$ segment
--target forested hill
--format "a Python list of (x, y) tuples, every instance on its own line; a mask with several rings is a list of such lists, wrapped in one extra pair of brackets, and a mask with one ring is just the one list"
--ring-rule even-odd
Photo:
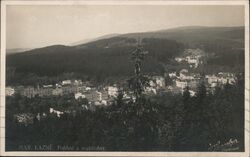
[[(144, 64), (144, 72), (151, 73), (164, 73), (164, 65), (171, 64), (173, 58), (183, 52), (184, 48), (202, 48), (208, 53), (215, 53), (216, 58), (209, 63), (213, 64), (217, 64), (221, 66), (225, 66), (232, 67), (239, 63), (235, 59), (240, 57), (244, 59), (244, 27), (183, 27), (180, 28), (150, 32), (125, 34), (112, 37), (74, 46), (55, 45), (42, 48), (35, 49), (21, 53), (7, 55), (6, 59), (7, 67), (7, 76), (13, 76), (10, 78), (16, 78), (12, 81), (18, 81), (16, 75), (23, 74), (29, 74), (31, 73), (40, 76), (57, 76), (63, 73), (75, 73), (81, 76), (95, 77), (97, 79), (102, 80), (108, 77), (119, 76), (127, 76), (133, 73), (132, 63), (130, 59), (130, 54), (134, 49), (137, 43), (137, 39), (140, 38), (144, 47), (149, 53)], [(173, 63), (171, 66), (175, 66)]]
[[(133, 74), (133, 67), (132, 63), (130, 59), (130, 54), (134, 49), (136, 44), (136, 40), (128, 38), (121, 37), (117, 38), (108, 39), (105, 41), (113, 40), (112, 45), (107, 46), (106, 44), (98, 43), (99, 41), (92, 43), (85, 47), (81, 47), (77, 46), (70, 47), (61, 45), (57, 45), (29, 51), (22, 53), (10, 55), (7, 56), (7, 67), (15, 67), (15, 73), (34, 73), (41, 76), (45, 75), (48, 76), (53, 76), (58, 75), (65, 72), (72, 72), (79, 73), (90, 76), (108, 77), (117, 76), (127, 76)], [(166, 39), (144, 39), (143, 41), (145, 49), (151, 52), (147, 57), (144, 67), (146, 72), (158, 72), (162, 70), (159, 60), (165, 62), (179, 53), (183, 51), (183, 45), (174, 41)]]
[(138, 33), (132, 33), (123, 35), (121, 36), (132, 38), (139, 38), (137, 37), (144, 38), (165, 38), (178, 41), (188, 45), (191, 46), (195, 47), (203, 45), (204, 46), (208, 46), (208, 44), (213, 44), (218, 45), (220, 44), (229, 46), (231, 43), (232, 45), (230, 46), (240, 47), (242, 48), (244, 45), (244, 27), (213, 27), (192, 26), (188, 27), (182, 27), (152, 32)]

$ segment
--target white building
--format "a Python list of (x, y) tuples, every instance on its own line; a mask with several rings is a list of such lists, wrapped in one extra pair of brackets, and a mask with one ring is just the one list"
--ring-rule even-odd
[(219, 74), (218, 72), (218, 77), (220, 78), (220, 82), (223, 82), (221, 83), (226, 84), (228, 82), (230, 84), (234, 84), (235, 82), (235, 75), (231, 73), (220, 72)]
[(182, 69), (181, 71), (180, 69), (180, 74), (183, 73), (188, 73), (188, 70), (186, 69)]
[(206, 75), (206, 77), (208, 84), (212, 87), (214, 87), (218, 85), (219, 84), (226, 84), (228, 82), (229, 84), (233, 84), (235, 83), (235, 79), (233, 74), (229, 73), (218, 73), (218, 75)]
[(189, 90), (190, 96), (193, 96), (191, 97), (195, 96), (196, 92), (192, 90)]
[(106, 106), (108, 104), (106, 100), (100, 100), (102, 101), (98, 101), (94, 102), (94, 105), (99, 106), (105, 105)]
[(189, 74), (187, 69), (182, 69), (180, 72), (180, 79), (183, 80), (189, 80), (194, 79), (194, 76)]
[(58, 96), (61, 95), (59, 96), (63, 95), (63, 90), (60, 88), (56, 88), (52, 90), (52, 95), (57, 96)]
[(218, 77), (214, 75), (206, 75), (205, 78), (206, 78), (208, 83), (211, 84), (215, 82), (218, 82), (219, 81), (219, 77)]
[(43, 88), (52, 88), (54, 86), (52, 85), (43, 85)]
[(187, 81), (185, 81), (177, 79), (175, 82), (176, 82), (176, 86), (183, 89), (187, 87), (188, 84)]
[(146, 87), (145, 91), (146, 93), (150, 93), (157, 94), (156, 89), (152, 87)]
[(10, 87), (6, 87), (5, 90), (5, 92), (6, 96), (10, 96), (14, 95), (15, 91), (14, 88)]
[(190, 65), (190, 67), (197, 68), (200, 63), (200, 60), (201, 56), (190, 55), (192, 56), (188, 56), (187, 55), (186, 60)]
[(215, 87), (219, 84), (217, 82), (213, 82), (209, 85), (213, 88)]
[(82, 85), (82, 83), (83, 85), (82, 80), (74, 80), (74, 85)]
[(62, 80), (62, 85), (67, 85), (71, 84), (71, 80), (64, 80), (63, 82)]
[(169, 77), (172, 78), (176, 77), (176, 72), (171, 72), (173, 73), (169, 73)]
[(185, 58), (179, 57), (175, 57), (175, 60), (180, 63), (181, 62), (186, 61)]
[(79, 92), (77, 93), (75, 93), (75, 99), (84, 98), (85, 98), (87, 97), (83, 94)]
[(150, 80), (149, 83), (150, 87), (155, 87), (156, 85), (156, 83), (154, 81)]
[(156, 87), (154, 86), (159, 87), (165, 87), (165, 78), (161, 76), (154, 76), (153, 76), (151, 81), (150, 79), (149, 85), (152, 87)]
[(62, 87), (60, 84), (56, 83), (56, 87), (58, 88)]
[(102, 101), (102, 93), (98, 91), (95, 92), (99, 95), (98, 96), (99, 101)]
[(118, 88), (114, 86), (109, 86), (108, 89), (108, 95), (112, 97), (116, 97), (118, 94)]
[(165, 81), (164, 77), (160, 76), (159, 76), (155, 77), (155, 78), (157, 86), (161, 87), (165, 87)]
[(86, 87), (86, 89), (85, 87), (86, 91), (90, 91), (91, 89), (91, 87)]
[(52, 108), (50, 108), (49, 111), (51, 113), (53, 113), (57, 115), (57, 117), (59, 117), (60, 118), (62, 114), (65, 114), (63, 112), (56, 110)]

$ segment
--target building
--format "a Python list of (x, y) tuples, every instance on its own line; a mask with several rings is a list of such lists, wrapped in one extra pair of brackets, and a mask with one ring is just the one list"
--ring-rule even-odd
[(62, 85), (57, 83), (54, 85), (58, 88), (61, 88), (62, 86)]
[(219, 79), (220, 78), (215, 75), (206, 75), (205, 77), (209, 85), (210, 84), (211, 84), (215, 82), (217, 83)]
[(186, 69), (182, 69), (182, 71), (181, 69), (179, 73), (182, 74), (187, 74), (188, 72), (188, 70)]
[(52, 85), (43, 85), (43, 88), (52, 88), (54, 86)]
[(51, 114), (56, 114), (59, 119), (61, 116), (62, 114), (63, 116), (64, 112), (56, 110), (52, 108), (50, 108), (49, 111)]
[(205, 77), (207, 81), (207, 83), (211, 86), (209, 87), (214, 87), (218, 85), (222, 85), (227, 83), (231, 84), (235, 84), (235, 78), (233, 74), (231, 73), (223, 73), (221, 72), (216, 75), (206, 75)]
[(186, 59), (181, 57), (175, 57), (175, 61), (180, 62), (178, 63), (185, 61), (186, 61)]
[(170, 78), (175, 78), (176, 76), (176, 72), (173, 72), (168, 74)]
[(182, 69), (180, 72), (180, 77), (178, 77), (182, 80), (187, 80), (194, 79), (195, 76), (191, 74), (189, 74), (187, 69)]
[(29, 97), (29, 98), (33, 97), (37, 94), (34, 88), (34, 87), (29, 86), (25, 88), (23, 88), (20, 92), (20, 94), (23, 96)]
[(219, 79), (220, 77), (220, 82), (224, 84), (226, 84), (228, 82), (230, 84), (235, 84), (236, 80), (235, 79), (235, 75), (231, 73), (221, 72), (219, 72), (218, 75)]
[(94, 102), (94, 105), (99, 106), (105, 105), (105, 106), (109, 103), (105, 100), (100, 100), (102, 101), (98, 101)]
[(204, 60), (205, 52), (200, 49), (186, 49), (184, 52), (184, 53), (183, 57), (176, 57), (175, 60), (180, 63), (183, 62), (184, 62), (188, 63), (191, 68), (197, 68), (199, 65), (204, 63)]
[(102, 100), (102, 96), (100, 92), (93, 90), (89, 91), (88, 90), (85, 94), (84, 92), (85, 97), (88, 101), (92, 103)]
[(196, 95), (196, 92), (192, 90), (189, 90), (190, 96), (192, 97)]
[(188, 85), (187, 81), (178, 79), (176, 79), (175, 84), (176, 82), (176, 87), (178, 87), (182, 89), (186, 88)]
[(74, 80), (73, 84), (76, 85), (82, 85), (83, 84), (82, 80)]
[(86, 87), (85, 90), (87, 91), (89, 91), (93, 88), (89, 87)]
[(62, 86), (61, 88), (63, 92), (63, 94), (68, 94), (77, 93), (78, 91), (78, 87), (73, 85), (64, 85), (66, 86)]
[(70, 85), (71, 84), (71, 80), (64, 80), (63, 82), (62, 80), (62, 85)]
[(165, 78), (161, 76), (157, 76), (153, 77), (155, 80), (157, 86), (160, 87), (165, 87)]
[(86, 92), (86, 86), (80, 85), (81, 86), (77, 86), (77, 92), (81, 92), (82, 93)]
[(199, 85), (201, 82), (202, 81), (198, 78), (194, 78), (194, 79), (187, 80), (187, 86), (191, 88), (192, 89), (196, 89)]
[(5, 88), (5, 94), (6, 96), (10, 96), (14, 95), (15, 91), (14, 88), (13, 88), (9, 86)]
[(168, 91), (175, 94), (181, 94), (183, 92), (183, 88), (182, 88), (175, 86), (168, 86), (167, 88), (167, 92)]
[(217, 85), (218, 87), (218, 82), (212, 82), (210, 85), (210, 87), (215, 88)]
[(108, 89), (108, 95), (111, 97), (117, 97), (118, 93), (118, 88), (115, 86), (109, 86)]
[(105, 90), (98, 91), (96, 90), (91, 90), (89, 91), (88, 91), (84, 93), (85, 97), (89, 102), (89, 104), (98, 105), (96, 106), (101, 105), (107, 105), (110, 98), (107, 91)]
[(102, 96), (102, 100), (108, 100), (109, 98), (109, 96), (108, 91), (104, 90), (99, 91), (101, 92)]
[(160, 88), (165, 87), (165, 78), (161, 76), (153, 76), (149, 82), (150, 87), (155, 87)]
[(54, 88), (56, 89), (52, 89), (52, 95), (57, 96), (62, 96), (63, 94), (63, 90), (60, 88)]
[(193, 56), (188, 56), (187, 55), (186, 60), (191, 68), (197, 68), (200, 62), (199, 61), (200, 58), (197, 56), (191, 55)]
[(148, 94), (152, 94), (150, 93), (154, 94), (157, 94), (157, 92), (155, 88), (151, 87), (146, 87), (145, 91), (147, 95)]
[(53, 88), (39, 88), (38, 90), (37, 88), (35, 95), (37, 95), (41, 97), (50, 96), (52, 95)]
[(156, 82), (154, 80), (150, 80), (149, 83), (150, 87), (155, 87), (156, 86)]
[(15, 92), (18, 93), (22, 93), (20, 92), (24, 90), (24, 86), (18, 86), (16, 87), (15, 88)]
[(187, 63), (189, 64), (191, 68), (197, 68), (199, 65), (204, 64), (205, 58), (205, 52), (202, 50), (198, 48), (196, 49), (188, 49), (183, 52), (187, 54), (186, 59)]
[(18, 123), (26, 125), (26, 126), (30, 124), (33, 124), (34, 116), (33, 114), (29, 113), (18, 113), (20, 114), (16, 114), (15, 113), (14, 118)]
[(176, 82), (176, 86), (182, 89), (183, 89), (188, 86), (189, 87), (192, 89), (196, 89), (200, 83), (200, 79), (176, 79), (175, 84)]
[[(53, 85), (45, 85), (41, 88), (35, 88), (30, 86), (26, 87), (22, 86), (17, 86), (16, 89), (16, 93), (20, 93), (23, 96), (29, 97), (29, 98), (33, 97), (37, 95), (41, 97), (50, 96), (60, 96), (68, 94), (72, 94), (80, 92), (82, 93), (86, 92), (86, 86), (80, 85), (72, 85), (74, 84), (60, 86), (60, 85), (57, 84), (54, 88)], [(6, 88), (8, 89), (8, 94), (11, 94), (11, 90), (10, 88)], [(92, 90), (91, 87), (90, 90)]]
[(79, 92), (77, 93), (75, 93), (75, 99), (84, 98), (85, 98), (87, 97), (83, 94)]

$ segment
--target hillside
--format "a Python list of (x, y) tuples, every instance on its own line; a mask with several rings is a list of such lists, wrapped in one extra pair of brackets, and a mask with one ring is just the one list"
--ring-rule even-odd
[(19, 82), (24, 78), (20, 77), (29, 74), (37, 76), (56, 77), (60, 76), (66, 73), (74, 73), (75, 76), (82, 77), (103, 81), (107, 78), (128, 76), (133, 74), (133, 65), (130, 59), (130, 54), (136, 46), (138, 37), (140, 38), (144, 47), (149, 53), (146, 58), (143, 68), (145, 73), (150, 73), (163, 74), (166, 69), (174, 70), (179, 67), (173, 62), (173, 58), (183, 52), (184, 48), (201, 48), (207, 53), (212, 53), (215, 57), (208, 61), (208, 67), (211, 69), (218, 67), (226, 69), (235, 69), (235, 66), (244, 66), (244, 51), (241, 49), (244, 48), (244, 27), (184, 27), (174, 29), (155, 31), (156, 32), (135, 33), (119, 35), (118, 36), (102, 39), (84, 44), (73, 46), (56, 45), (42, 48), (35, 49), (21, 53), (7, 55), (6, 59), (7, 65), (7, 83)]
[(97, 38), (89, 39), (87, 39), (75, 42), (76, 43), (71, 43), (70, 46), (76, 46), (81, 44), (88, 43), (103, 39), (106, 39), (118, 36), (120, 34), (107, 34), (109, 35), (105, 35)]
[(125, 37), (134, 38), (140, 37), (141, 38), (165, 38), (174, 40), (185, 43), (192, 44), (196, 44), (208, 41), (216, 41), (214, 40), (220, 41), (224, 40), (232, 42), (235, 42), (235, 44), (243, 44), (244, 41), (241, 39), (244, 39), (244, 27), (200, 27), (196, 26), (198, 27), (182, 27), (171, 29), (157, 31), (153, 32), (139, 33), (134, 33), (122, 35)]

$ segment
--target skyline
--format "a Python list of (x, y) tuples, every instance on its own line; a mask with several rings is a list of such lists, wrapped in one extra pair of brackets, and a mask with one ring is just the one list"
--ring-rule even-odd
[(238, 26), (244, 26), (244, 6), (172, 6), (103, 6), (97, 5), (99, 6), (7, 6), (6, 23), (6, 49), (15, 49), (36, 48), (58, 44), (65, 45), (69, 45), (81, 41), (94, 39), (109, 34), (123, 34), (137, 32), (143, 32), (154, 31), (187, 26), (229, 27)]

